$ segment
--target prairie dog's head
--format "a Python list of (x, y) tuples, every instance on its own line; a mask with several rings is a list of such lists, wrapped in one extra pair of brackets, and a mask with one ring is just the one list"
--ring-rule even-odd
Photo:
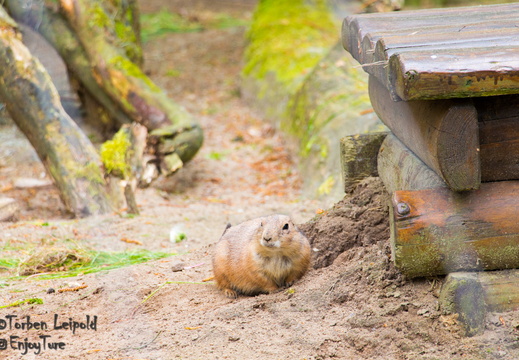
[(260, 244), (265, 247), (270, 248), (281, 248), (286, 243), (291, 241), (294, 233), (298, 231), (291, 219), (285, 215), (272, 215), (262, 219), (260, 224), (261, 232)]

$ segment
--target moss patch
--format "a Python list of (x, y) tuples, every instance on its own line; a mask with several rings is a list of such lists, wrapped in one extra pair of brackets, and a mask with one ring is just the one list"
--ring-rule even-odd
[(304, 78), (329, 50), (331, 46), (338, 38), (338, 31), (324, 0), (316, 0), (312, 2), (303, 0), (261, 0), (256, 10), (251, 27), (247, 35), (249, 42), (245, 55), (246, 64), (243, 70), (244, 75), (262, 79), (269, 73), (274, 73), (277, 81), (282, 84), (289, 94), (294, 93), (301, 84)]
[(107, 173), (123, 178), (129, 178), (131, 174), (131, 169), (127, 159), (128, 159), (128, 152), (131, 144), (128, 138), (128, 135), (125, 131), (121, 130), (116, 133), (112, 139), (107, 141), (101, 145), (100, 153), (102, 161), (106, 169)]

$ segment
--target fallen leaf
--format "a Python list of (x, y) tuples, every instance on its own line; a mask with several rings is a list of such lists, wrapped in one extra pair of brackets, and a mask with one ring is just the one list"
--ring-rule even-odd
[(124, 237), (120, 239), (122, 241), (127, 243), (139, 245), (143, 245), (143, 243), (137, 240), (136, 240), (125, 238)]
[(199, 326), (195, 327), (185, 327), (186, 330), (196, 330), (202, 328), (202, 326)]

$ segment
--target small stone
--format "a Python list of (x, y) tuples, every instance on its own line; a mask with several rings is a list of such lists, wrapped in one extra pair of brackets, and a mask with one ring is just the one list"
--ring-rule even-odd
[(49, 294), (55, 293), (55, 289), (53, 288), (49, 288), (46, 293)]
[(82, 285), (83, 284), (81, 284), (78, 282), (68, 282), (67, 285), (68, 288), (76, 288)]
[(240, 339), (240, 337), (230, 336), (228, 337), (229, 341), (234, 342), (239, 341)]
[(183, 262), (179, 262), (172, 265), (171, 270), (174, 272), (179, 272), (184, 270), (184, 267), (187, 265)]
[(427, 309), (421, 309), (417, 311), (417, 315), (422, 315), (422, 316), (428, 313), (430, 311)]

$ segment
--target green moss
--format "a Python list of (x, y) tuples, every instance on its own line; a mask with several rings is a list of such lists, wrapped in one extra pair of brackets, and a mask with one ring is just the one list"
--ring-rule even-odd
[(88, 27), (108, 28), (111, 26), (112, 22), (110, 18), (106, 13), (102, 7), (102, 6), (98, 4), (94, 4), (91, 9), (88, 15), (88, 20), (89, 18)]
[(124, 178), (129, 178), (131, 170), (127, 160), (128, 152), (131, 144), (125, 131), (121, 130), (115, 134), (112, 140), (109, 140), (102, 144), (100, 151), (101, 159), (108, 173)]
[(311, 2), (303, 0), (261, 0), (256, 10), (251, 27), (247, 35), (249, 42), (245, 56), (246, 63), (242, 73), (247, 76), (252, 76), (259, 79), (263, 78), (269, 73), (273, 73), (277, 81), (283, 85), (289, 94), (294, 93), (301, 84), (304, 78), (328, 51), (330, 47), (338, 39), (338, 32), (324, 0), (315, 0)]
[(77, 169), (76, 172), (76, 176), (79, 177), (86, 179), (90, 182), (92, 183), (103, 184), (105, 183), (99, 166), (98, 164), (93, 162), (88, 163), (82, 167)]
[(158, 92), (162, 90), (150, 80), (142, 71), (138, 66), (128, 59), (123, 56), (115, 56), (110, 60), (110, 64), (114, 66), (117, 69), (124, 73), (125, 75), (140, 79), (149, 87), (151, 91)]

